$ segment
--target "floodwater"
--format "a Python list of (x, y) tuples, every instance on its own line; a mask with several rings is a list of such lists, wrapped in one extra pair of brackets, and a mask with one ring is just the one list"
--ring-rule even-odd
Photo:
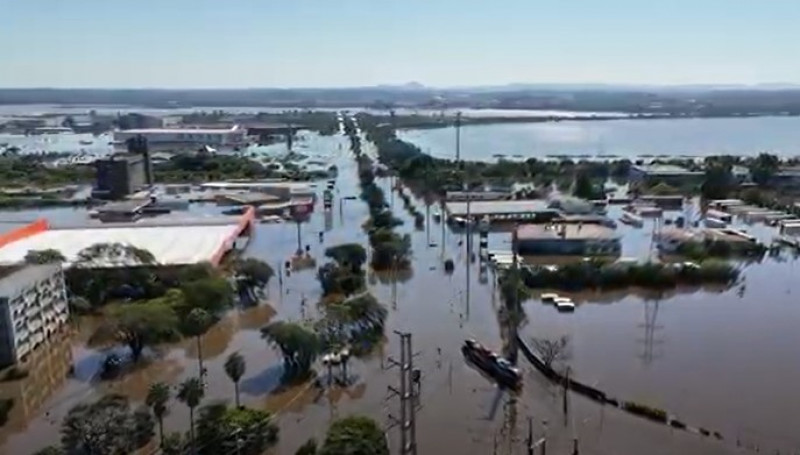
[[(550, 155), (566, 155), (576, 157), (616, 156), (630, 159), (640, 156), (680, 156), (701, 157), (726, 154), (747, 156), (765, 152), (788, 156), (800, 155), (800, 117), (756, 117), (752, 118), (669, 119), (591, 121), (572, 121), (465, 126), (461, 128), (461, 158), (473, 160), (494, 160), (493, 155), (500, 154), (525, 158), (544, 158)], [(438, 157), (455, 158), (455, 128), (402, 131), (400, 137), (416, 144), (424, 151)]]
[[(393, 197), (395, 214), (406, 222), (398, 230), (412, 234), (414, 252), (413, 273), (396, 284), (389, 278), (368, 275), (369, 288), (389, 309), (385, 341), (370, 356), (350, 362), (354, 385), (320, 392), (306, 384), (280, 390), (281, 355), (260, 338), (258, 329), (273, 320), (299, 320), (315, 318), (320, 291), (314, 267), (271, 280), (266, 301), (254, 308), (231, 310), (204, 338), (204, 356), (208, 372), (205, 404), (214, 400), (233, 400), (233, 386), (222, 369), (226, 356), (238, 350), (247, 360), (247, 371), (242, 382), (243, 402), (276, 412), (281, 430), (278, 454), (290, 454), (310, 436), (320, 438), (333, 418), (356, 413), (370, 415), (389, 428), (389, 414), (399, 415), (399, 402), (388, 394), (387, 386), (398, 386), (399, 371), (389, 368), (388, 356), (399, 356), (398, 330), (413, 333), (414, 365), (422, 370), (421, 406), (417, 414), (417, 442), (421, 453), (481, 453), (522, 454), (530, 416), (537, 439), (546, 433), (551, 451), (566, 453), (576, 435), (582, 442), (581, 453), (723, 454), (737, 453), (732, 440), (718, 442), (659, 426), (573, 396), (570, 419), (562, 421), (559, 391), (525, 364), (525, 388), (516, 398), (499, 390), (463, 362), (459, 347), (465, 338), (476, 338), (498, 351), (503, 346), (495, 312), (499, 304), (490, 276), (482, 275), (478, 264), (469, 265), (470, 285), (467, 289), (467, 256), (459, 243), (463, 236), (447, 231), (432, 220), (428, 231), (416, 231), (399, 198)], [(792, 266), (788, 262), (765, 270), (756, 265), (746, 269), (747, 300), (724, 294), (679, 294), (663, 301), (660, 321), (671, 342), (662, 346), (667, 355), (650, 363), (654, 373), (649, 373), (632, 353), (641, 347), (634, 333), (645, 309), (642, 300), (631, 296), (609, 305), (585, 304), (572, 315), (559, 315), (533, 301), (527, 305), (529, 322), (522, 332), (527, 336), (570, 334), (574, 337), (572, 365), (580, 379), (595, 380), (618, 396), (636, 398), (663, 397), (652, 401), (676, 413), (688, 422), (719, 429), (754, 424), (764, 436), (772, 426), (792, 424), (780, 410), (796, 408), (786, 396), (776, 401), (778, 393), (790, 393), (800, 374), (790, 365), (797, 316), (789, 302), (764, 301), (775, 283), (756, 294), (754, 280), (764, 280), (769, 272), (772, 284)], [(45, 359), (35, 363), (28, 379), (0, 385), (0, 394), (18, 398), (10, 422), (0, 432), (3, 453), (28, 453), (57, 441), (60, 421), (72, 405), (109, 391), (122, 392), (140, 403), (150, 382), (162, 380), (175, 384), (198, 373), (194, 340), (160, 347), (147, 364), (117, 380), (99, 383), (95, 378), (103, 353), (84, 344), (97, 320), (85, 319), (59, 343), (55, 340)], [(360, 226), (369, 214), (364, 201), (343, 199), (326, 214), (319, 205), (309, 222), (300, 226), (301, 245), (310, 245), (310, 255), (322, 264), (324, 248), (344, 242), (367, 242)], [(245, 254), (278, 266), (297, 249), (297, 227), (292, 223), (274, 225), (258, 224)], [(310, 142), (308, 149), (338, 161), (340, 173), (337, 183), (338, 198), (358, 194), (357, 177), (344, 137), (328, 137)], [(188, 409), (174, 400), (166, 423), (169, 431), (188, 430)], [(734, 401), (757, 386), (767, 389), (735, 403), (753, 422), (746, 423), (730, 411)], [(502, 249), (508, 234), (491, 234), (490, 248)], [(455, 259), (455, 273), (446, 276), (441, 265), (444, 258)], [(399, 443), (399, 428), (391, 427), (387, 433), (393, 450)], [(767, 374), (751, 372), (741, 360), (766, 368)], [(44, 210), (41, 215), (70, 213)], [(768, 316), (757, 305), (770, 306)], [(318, 232), (324, 232), (324, 243), (319, 242)], [(780, 282), (789, 285), (789, 274)], [(47, 381), (46, 387), (32, 381)]]

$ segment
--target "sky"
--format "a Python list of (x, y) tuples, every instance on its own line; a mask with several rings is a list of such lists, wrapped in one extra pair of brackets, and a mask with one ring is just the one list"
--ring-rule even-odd
[(267, 0), (0, 0), (0, 87), (167, 88), (330, 87), (407, 83), (413, 81), (437, 87), (491, 85), (514, 83), (592, 83), (669, 85), (704, 83), (723, 84), (800, 83), (800, 0)]

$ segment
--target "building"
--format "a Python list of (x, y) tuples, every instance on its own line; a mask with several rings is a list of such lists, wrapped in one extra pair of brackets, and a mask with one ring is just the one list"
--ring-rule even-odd
[[(251, 206), (240, 217), (203, 217), (141, 220), (131, 223), (97, 224), (80, 227), (51, 229), (46, 220), (40, 220), (0, 236), (0, 265), (21, 264), (29, 251), (52, 249), (60, 252), (66, 260), (64, 266), (72, 266), (78, 261), (80, 252), (97, 244), (116, 244), (135, 247), (150, 252), (154, 259), (154, 266), (175, 267), (207, 262), (216, 265), (236, 246), (238, 237), (248, 237), (254, 222), (255, 211)], [(106, 268), (140, 266), (140, 261), (125, 255), (117, 255), (88, 262), (79, 262), (79, 267), (96, 268)]]
[(116, 154), (108, 158), (95, 161), (96, 173), (96, 183), (91, 196), (102, 199), (120, 199), (147, 186), (145, 157), (137, 154)]
[(706, 174), (702, 171), (692, 171), (676, 165), (651, 164), (649, 165), (632, 165), (629, 171), (629, 180), (633, 183), (643, 183), (649, 185), (661, 182), (674, 186), (680, 186), (690, 184), (701, 184)]
[(114, 132), (114, 140), (118, 143), (123, 143), (132, 138), (139, 136), (144, 137), (150, 145), (157, 147), (167, 145), (173, 146), (177, 145), (198, 146), (206, 145), (220, 147), (237, 147), (246, 145), (247, 130), (235, 124), (229, 128), (216, 128), (212, 129), (196, 128), (163, 128), (133, 129)]
[(66, 287), (61, 264), (47, 264), (42, 265), (12, 266), (5, 269), (0, 274), (5, 274), (0, 280), (0, 364), (9, 365), (25, 360), (32, 351), (59, 330), (67, 321), (69, 313)]
[(531, 224), (518, 227), (514, 233), (515, 253), (522, 255), (560, 255), (583, 256), (617, 256), (621, 254), (621, 240), (614, 230), (606, 226), (595, 224), (552, 224), (540, 225)]

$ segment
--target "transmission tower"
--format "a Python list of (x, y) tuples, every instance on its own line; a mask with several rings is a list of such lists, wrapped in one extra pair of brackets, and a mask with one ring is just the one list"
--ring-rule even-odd
[(400, 415), (399, 419), (390, 415), (389, 418), (393, 425), (400, 426), (400, 448), (398, 453), (402, 455), (410, 454), (417, 455), (416, 432), (416, 417), (420, 380), (420, 372), (413, 367), (413, 359), (415, 355), (412, 349), (412, 333), (394, 331), (400, 337), (401, 345), (400, 361), (396, 361), (391, 356), (388, 360), (391, 367), (398, 367), (400, 372), (400, 380), (399, 389), (389, 386), (389, 391), (400, 399)]
[(663, 325), (657, 324), (657, 319), (660, 301), (660, 298), (654, 302), (644, 301), (645, 311), (645, 322), (638, 327), (644, 327), (644, 338), (640, 340), (644, 345), (641, 357), (645, 365), (649, 365), (655, 359), (661, 356), (661, 352), (655, 351), (653, 346), (663, 344), (663, 339), (657, 338), (656, 333), (661, 329), (663, 329)]

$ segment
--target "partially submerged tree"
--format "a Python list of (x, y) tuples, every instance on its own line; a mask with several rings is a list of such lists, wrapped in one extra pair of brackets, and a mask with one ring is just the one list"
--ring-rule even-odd
[(274, 271), (270, 265), (263, 261), (253, 258), (237, 259), (233, 266), (239, 294), (244, 301), (253, 303), (257, 302), (257, 298), (258, 292), (266, 287), (271, 279), (274, 275)]
[(24, 257), (24, 262), (30, 264), (38, 264), (61, 263), (65, 262), (67, 260), (60, 251), (55, 249), (45, 249), (43, 250), (29, 250)]
[(224, 365), (225, 372), (234, 384), (235, 392), (235, 403), (238, 408), (240, 405), (240, 399), (239, 382), (246, 372), (246, 362), (243, 356), (237, 352), (230, 354)]
[(163, 424), (163, 420), (168, 411), (167, 404), (170, 398), (169, 386), (165, 383), (161, 382), (157, 382), (150, 385), (145, 401), (145, 403), (151, 410), (158, 423), (159, 431), (160, 447), (164, 447), (165, 438)]
[(278, 437), (278, 427), (272, 420), (271, 414), (267, 411), (242, 407), (228, 407), (224, 404), (217, 403), (206, 406), (200, 409), (197, 423), (198, 445), (198, 455), (213, 455), (235, 453), (242, 455), (259, 455), (277, 443)]
[(188, 314), (183, 325), (185, 333), (196, 338), (198, 359), (199, 374), (201, 378), (204, 374), (202, 344), (202, 336), (206, 333), (213, 323), (213, 318), (207, 311), (202, 308), (194, 308)]
[(366, 251), (362, 245), (358, 243), (346, 243), (327, 248), (325, 252), (325, 256), (334, 260), (339, 266), (349, 268), (353, 273), (357, 273), (361, 271), (363, 265), (366, 261), (367, 255)]
[(211, 315), (216, 316), (224, 310), (230, 307), (233, 303), (233, 289), (227, 279), (220, 276), (192, 281), (182, 284), (181, 287), (184, 297), (184, 308), (178, 311), (186, 314), (193, 309), (200, 308), (206, 311)]
[(295, 453), (295, 455), (316, 455), (318, 452), (318, 446), (316, 441), (313, 437), (304, 443)]
[(367, 417), (353, 416), (334, 421), (329, 428), (323, 445), (318, 454), (323, 455), (339, 455), (343, 454), (354, 455), (389, 455), (389, 448), (383, 431), (375, 421)]
[(62, 436), (62, 445), (66, 453), (73, 454), (102, 454), (115, 455), (134, 451), (146, 445), (153, 437), (154, 423), (151, 415), (146, 411), (133, 411), (126, 397), (119, 395), (108, 395), (93, 403), (81, 403), (72, 408), (62, 422), (61, 432)]
[(195, 448), (196, 446), (194, 415), (194, 411), (202, 400), (205, 394), (204, 386), (200, 378), (192, 377), (194, 378), (189, 378), (180, 384), (177, 395), (177, 399), (183, 403), (189, 408), (190, 416), (190, 439), (192, 447)]
[(146, 346), (174, 340), (179, 337), (177, 316), (171, 307), (159, 301), (148, 301), (139, 303), (116, 304), (109, 309), (106, 323), (99, 328), (92, 338), (96, 341), (114, 340), (125, 344), (130, 348), (132, 358), (134, 362), (139, 360), (143, 351)]
[(276, 321), (266, 326), (261, 329), (262, 338), (278, 347), (283, 356), (286, 368), (285, 379), (289, 379), (307, 374), (321, 350), (321, 344), (318, 335), (304, 326), (296, 323), (283, 321)]
[(569, 350), (569, 338), (566, 336), (562, 336), (556, 339), (540, 338), (534, 338), (531, 340), (533, 349), (535, 350), (546, 367), (552, 368), (553, 365), (569, 359), (570, 355)]

